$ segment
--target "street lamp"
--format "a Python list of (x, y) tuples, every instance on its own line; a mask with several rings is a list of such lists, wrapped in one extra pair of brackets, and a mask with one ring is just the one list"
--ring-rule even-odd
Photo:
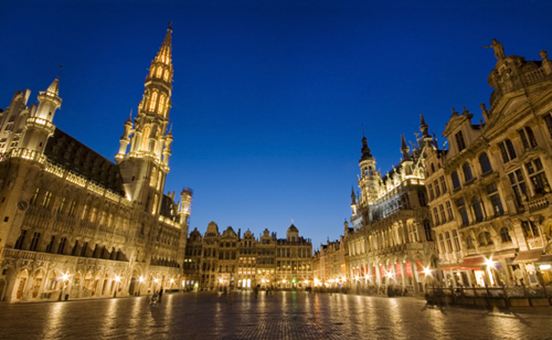
[(58, 276), (58, 280), (62, 282), (62, 286), (60, 291), (59, 300), (60, 302), (62, 299), (64, 290), (69, 280), (69, 275), (66, 271), (64, 274), (63, 272), (59, 278)]
[(119, 284), (121, 281), (121, 277), (118, 275), (116, 275), (114, 279), (114, 280), (116, 284), (115, 285), (113, 298), (114, 297), (115, 299), (117, 291)]
[(485, 258), (484, 262), (486, 267), (488, 278), (489, 276), (489, 281), (491, 285), (494, 285), (494, 281), (492, 273), (492, 269), (494, 269), (496, 264), (495, 265), (495, 261), (493, 261), (492, 256), (488, 258)]
[(432, 271), (430, 267), (428, 266), (427, 266), (423, 268), (423, 272), (426, 277), (432, 276)]

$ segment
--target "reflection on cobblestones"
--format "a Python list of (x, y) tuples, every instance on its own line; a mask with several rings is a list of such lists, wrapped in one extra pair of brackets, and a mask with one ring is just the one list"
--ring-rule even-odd
[(508, 339), (549, 339), (552, 326), (552, 315), (543, 313), (530, 316), (461, 309), (424, 309), (424, 301), (407, 298), (385, 298), (335, 294), (310, 294), (291, 292), (282, 292), (270, 296), (260, 295), (257, 299), (251, 294), (237, 294), (219, 297), (205, 294), (165, 295), (162, 305), (150, 306), (144, 298), (133, 298), (29, 304), (2, 305), (0, 309), (0, 337), (12, 339), (54, 338), (153, 338), (157, 339), (170, 338), (202, 339), (213, 338), (329, 339), (357, 338), (385, 339), (442, 339), (446, 338), (469, 339), (493, 338)]

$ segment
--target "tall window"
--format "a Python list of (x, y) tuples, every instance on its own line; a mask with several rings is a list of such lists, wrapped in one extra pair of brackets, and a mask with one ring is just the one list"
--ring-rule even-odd
[(451, 174), (451, 178), (453, 186), (453, 190), (456, 190), (460, 188), (460, 182), (458, 174), (456, 170), (453, 170)]
[(509, 233), (508, 228), (504, 227), (503, 226), (500, 230), (501, 242), (504, 243), (511, 243), (512, 241), (511, 237)]
[(79, 241), (77, 240), (74, 245), (72, 249), (71, 254), (73, 256), (77, 256), (78, 249), (79, 245)]
[(457, 230), (453, 230), (452, 232), (454, 244), (458, 252), (459, 251), (461, 250), (458, 234)]
[(453, 248), (451, 239), (450, 234), (448, 231), (446, 233), (445, 231), (445, 236), (448, 252), (453, 252), (454, 249)]
[(448, 201), (446, 202), (446, 206), (448, 218), (449, 222), (451, 220), (453, 220), (454, 216), (451, 203), (452, 202)]
[(14, 246), (15, 249), (23, 249), (23, 245), (26, 238), (27, 232), (27, 230), (22, 230)]
[(52, 198), (52, 193), (48, 191), (44, 194), (44, 195), (42, 203), (42, 206), (48, 208), (50, 205)]
[(432, 201), (434, 197), (433, 192), (433, 185), (431, 184), (429, 184), (427, 188), (428, 188), (428, 192), (429, 200)]
[(547, 126), (550, 137), (552, 137), (552, 115), (550, 112), (543, 117)]
[(471, 204), (473, 212), (476, 222), (482, 222), (484, 219), (484, 213), (481, 201), (480, 201), (479, 197), (474, 197), (472, 200)]
[(486, 192), (487, 194), (492, 206), (493, 210), (493, 214), (496, 218), (496, 216), (500, 216), (504, 214), (504, 211), (503, 206), (497, 188), (496, 184), (492, 184), (488, 186), (487, 185)]
[(467, 210), (465, 204), (465, 202), (463, 198), (456, 200), (456, 202), (457, 208), (462, 220), (462, 226), (468, 226), (469, 224), (469, 220)]
[(529, 126), (527, 126), (523, 128), (518, 130), (521, 140), (523, 145), (526, 150), (534, 148), (538, 145), (537, 144), (534, 134), (532, 130)]
[(67, 238), (65, 237), (61, 238), (61, 239), (59, 244), (57, 253), (60, 254), (64, 254), (65, 249), (67, 241)]
[(440, 221), (441, 219), (442, 223), (445, 223), (447, 221), (445, 211), (444, 205), (442, 204), (440, 205), (439, 205)]
[(455, 134), (456, 143), (458, 147), (458, 150), (459, 152), (465, 149), (466, 147), (466, 146), (462, 131), (459, 131), (459, 132)]
[(447, 188), (445, 180), (445, 177), (443, 176), (441, 176), (439, 180), (441, 187), (441, 189), (442, 193), (446, 193), (447, 192)]
[(41, 189), (37, 188), (34, 193), (32, 197), (31, 198), (29, 203), (32, 205), (35, 205), (37, 202), (38, 197), (40, 190)]
[(68, 215), (72, 217), (75, 216), (76, 206), (77, 203), (76, 200), (72, 200), (69, 206)]
[(481, 173), (483, 174), (487, 174), (491, 172), (492, 170), (492, 168), (487, 153), (484, 152), (479, 155), (479, 162), (481, 169)]
[(82, 257), (86, 257), (88, 252), (88, 242), (85, 242), (82, 247), (81, 249), (80, 256)]
[(544, 171), (543, 165), (539, 157), (526, 163), (525, 166), (535, 194), (539, 195), (540, 194), (544, 194), (550, 192), (550, 188)]
[(539, 237), (540, 235), (539, 229), (537, 225), (532, 222), (533, 221), (525, 220), (527, 221), (522, 221), (522, 227), (524, 235), (527, 238), (532, 238)]
[(464, 163), (462, 167), (464, 175), (464, 179), (466, 183), (471, 181), (472, 179), (473, 181), (473, 176), (471, 168), (471, 167), (468, 162)]
[(29, 250), (34, 251), (36, 251), (37, 250), (40, 239), (41, 233), (37, 232), (34, 232), (33, 235), (30, 246)]
[(527, 197), (527, 189), (523, 175), (521, 169), (517, 169), (509, 173), (508, 176), (511, 186), (512, 190), (514, 193), (516, 204), (518, 207), (522, 207), (523, 202)]
[(424, 230), (425, 236), (427, 241), (433, 241), (432, 232), (430, 221), (426, 219), (426, 220), (423, 221)]
[(56, 238), (54, 234), (51, 238), (50, 242), (47, 246), (46, 248), (46, 252), (53, 252), (54, 249), (52, 248), (54, 247)]
[(435, 195), (436, 198), (440, 196), (441, 194), (439, 185), (438, 181), (435, 181), (434, 185)]
[(447, 253), (447, 251), (445, 247), (444, 239), (443, 234), (439, 234), (439, 242), (442, 252), (443, 253)]
[(433, 210), (434, 220), (434, 224), (436, 225), (440, 225), (439, 215), (438, 212), (437, 207), (434, 207)]
[(499, 142), (499, 147), (502, 155), (503, 163), (507, 163), (517, 157), (513, 144), (510, 139), (507, 139), (500, 143)]

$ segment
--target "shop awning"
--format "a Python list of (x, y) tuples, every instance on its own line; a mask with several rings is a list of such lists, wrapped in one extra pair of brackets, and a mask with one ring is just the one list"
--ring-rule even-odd
[(514, 262), (515, 264), (520, 263), (527, 263), (534, 262), (540, 259), (542, 254), (542, 248), (538, 248), (540, 249), (534, 249), (532, 250), (519, 252), (518, 256), (515, 258)]

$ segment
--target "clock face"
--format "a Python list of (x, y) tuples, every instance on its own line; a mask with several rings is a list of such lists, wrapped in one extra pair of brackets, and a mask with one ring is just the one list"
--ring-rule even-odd
[(19, 201), (18, 204), (18, 208), (21, 210), (26, 210), (28, 206), (27, 202), (25, 201)]

